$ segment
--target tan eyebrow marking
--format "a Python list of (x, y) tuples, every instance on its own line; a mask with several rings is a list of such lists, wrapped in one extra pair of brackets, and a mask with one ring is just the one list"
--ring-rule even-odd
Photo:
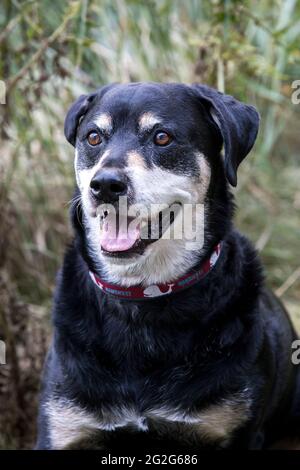
[(139, 119), (139, 124), (140, 130), (147, 131), (147, 130), (151, 130), (156, 124), (160, 123), (160, 119), (152, 113), (151, 112), (147, 112), (143, 114), (142, 114)]
[(99, 128), (100, 129), (107, 132), (111, 130), (112, 128), (112, 118), (110, 114), (106, 113), (101, 113), (99, 116), (98, 115), (94, 121), (94, 122)]
[(130, 151), (128, 151), (126, 155), (127, 155), (127, 166), (129, 167), (133, 167), (146, 168), (146, 166), (143, 158), (142, 155), (138, 152), (134, 150)]

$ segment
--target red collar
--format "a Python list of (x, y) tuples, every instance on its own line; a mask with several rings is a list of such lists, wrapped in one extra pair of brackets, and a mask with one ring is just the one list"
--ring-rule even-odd
[(125, 287), (108, 283), (100, 278), (94, 273), (90, 271), (89, 273), (94, 283), (104, 292), (112, 295), (116, 297), (128, 300), (134, 300), (152, 298), (166, 295), (180, 291), (192, 286), (204, 277), (213, 267), (216, 263), (220, 255), (221, 249), (221, 242), (214, 249), (211, 255), (202, 265), (199, 270), (190, 272), (187, 274), (181, 277), (172, 283), (167, 283), (155, 284), (145, 287), (140, 285)]

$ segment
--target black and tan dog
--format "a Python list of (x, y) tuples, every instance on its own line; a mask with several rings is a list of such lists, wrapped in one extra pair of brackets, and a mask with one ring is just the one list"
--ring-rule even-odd
[[(78, 188), (71, 213), (75, 234), (74, 242), (67, 252), (58, 280), (54, 303), (54, 336), (45, 367), (40, 408), (38, 449), (94, 448), (111, 450), (126, 445), (128, 449), (174, 449), (265, 448), (276, 440), (299, 431), (300, 410), (297, 371), (291, 360), (291, 347), (295, 334), (283, 307), (265, 287), (260, 263), (250, 242), (232, 227), (233, 203), (227, 183), (236, 186), (238, 166), (252, 148), (258, 131), (259, 117), (255, 109), (204, 85), (133, 83), (125, 85), (115, 84), (78, 99), (68, 112), (65, 123), (65, 137), (75, 148), (75, 169)], [(192, 218), (196, 233), (203, 233), (203, 237), (163, 237), (164, 210), (159, 210), (148, 217), (141, 216), (132, 228), (133, 217), (128, 217), (125, 228), (119, 221), (113, 233), (110, 215), (113, 208), (118, 213), (121, 196), (127, 198), (128, 210), (137, 203), (147, 208), (161, 204), (179, 209), (168, 222), (174, 226), (186, 204), (194, 206), (203, 216)], [(142, 237), (142, 229), (150, 227), (157, 236)]]

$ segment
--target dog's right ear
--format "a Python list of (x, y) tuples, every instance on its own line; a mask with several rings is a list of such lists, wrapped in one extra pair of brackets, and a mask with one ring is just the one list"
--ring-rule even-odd
[(75, 146), (76, 140), (77, 129), (81, 119), (85, 115), (92, 105), (96, 98), (99, 99), (109, 90), (117, 84), (113, 83), (114, 84), (107, 85), (101, 88), (95, 92), (87, 95), (82, 95), (73, 103), (66, 116), (64, 126), (64, 132), (65, 136), (69, 143)]
[(97, 93), (93, 93), (88, 95), (82, 95), (78, 98), (76, 102), (73, 103), (66, 116), (64, 126), (64, 132), (65, 136), (69, 143), (75, 146), (77, 130), (79, 123), (81, 119), (86, 113), (97, 95)]

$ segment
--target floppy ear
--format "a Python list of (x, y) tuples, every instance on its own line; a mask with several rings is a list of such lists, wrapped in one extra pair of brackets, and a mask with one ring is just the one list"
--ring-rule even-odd
[(97, 95), (97, 93), (86, 95), (81, 95), (76, 102), (73, 103), (66, 116), (64, 124), (64, 130), (65, 136), (68, 142), (75, 146), (77, 129), (80, 120), (86, 113), (90, 107), (93, 101)]
[(101, 88), (95, 92), (87, 95), (82, 95), (73, 103), (68, 112), (65, 119), (64, 126), (64, 130), (65, 136), (69, 143), (75, 146), (77, 130), (79, 124), (81, 119), (87, 112), (96, 98), (99, 99), (108, 91), (116, 85), (116, 83), (112, 83), (114, 84), (107, 85)]
[(192, 86), (196, 91), (198, 96), (204, 104), (208, 105), (208, 110), (219, 129), (223, 138), (225, 158), (225, 167), (226, 177), (232, 186), (237, 186), (237, 170), (239, 165), (250, 151), (254, 144), (258, 132), (260, 116), (254, 107), (240, 102), (231, 96), (223, 94), (214, 89), (204, 85), (194, 84)]

